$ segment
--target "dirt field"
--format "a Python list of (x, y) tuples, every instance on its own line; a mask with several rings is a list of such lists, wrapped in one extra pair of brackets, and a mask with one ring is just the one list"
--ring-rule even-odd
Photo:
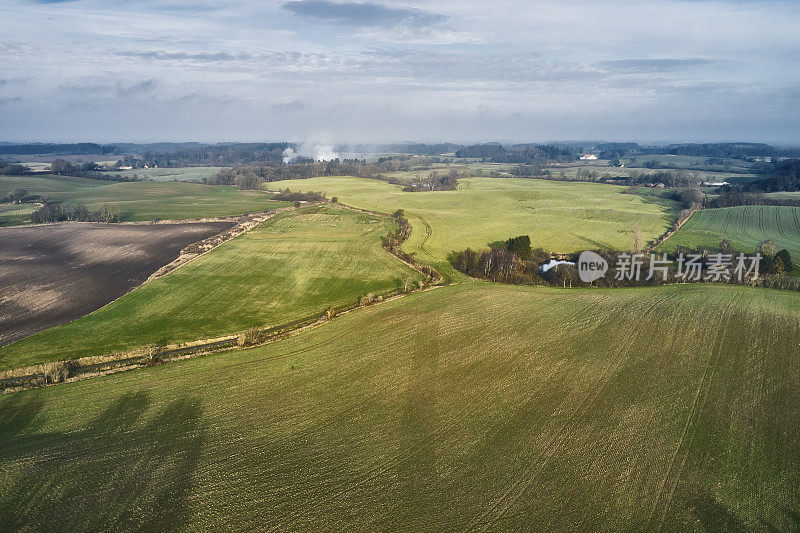
[(115, 299), (146, 280), (148, 276), (177, 257), (184, 246), (218, 233), (234, 224), (224, 222), (192, 224), (127, 225), (74, 223), (32, 227), (0, 229), (0, 347), (40, 331), (79, 318)]

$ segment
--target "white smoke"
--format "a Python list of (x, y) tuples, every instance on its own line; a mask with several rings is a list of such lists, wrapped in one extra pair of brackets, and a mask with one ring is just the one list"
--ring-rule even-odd
[(291, 148), (284, 149), (282, 159), (285, 164), (291, 163), (302, 157), (313, 159), (316, 161), (331, 161), (340, 158), (340, 154), (336, 151), (332, 145), (326, 144), (312, 144), (306, 143), (299, 146), (297, 152)]
[(313, 156), (316, 161), (331, 161), (339, 158), (339, 154), (335, 151), (331, 145), (315, 145), (313, 149)]
[(286, 164), (290, 163), (297, 159), (300, 156), (291, 148), (287, 148), (283, 152), (283, 163)]

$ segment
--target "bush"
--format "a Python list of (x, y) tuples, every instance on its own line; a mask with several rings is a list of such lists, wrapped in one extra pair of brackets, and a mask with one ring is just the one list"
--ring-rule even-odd
[(59, 361), (57, 362), (49, 363), (42, 365), (42, 372), (44, 375), (44, 379), (45, 383), (59, 383), (64, 381), (69, 378), (72, 373), (78, 367), (74, 361)]
[(239, 335), (237, 341), (238, 346), (250, 346), (262, 343), (266, 338), (266, 334), (260, 329), (256, 327), (252, 327), (247, 330), (242, 334)]

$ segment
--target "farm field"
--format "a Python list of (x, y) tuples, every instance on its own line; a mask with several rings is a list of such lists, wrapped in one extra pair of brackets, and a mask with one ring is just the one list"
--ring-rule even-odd
[(446, 257), (453, 251), (467, 248), (485, 248), (491, 243), (521, 234), (530, 234), (533, 247), (541, 247), (552, 252), (572, 252), (587, 249), (630, 249), (634, 227), (639, 224), (648, 240), (665, 232), (677, 217), (681, 207), (671, 200), (622, 194), (626, 187), (587, 183), (571, 183), (541, 180), (501, 178), (473, 178), (460, 180), (458, 191), (403, 192), (400, 187), (380, 181), (346, 177), (332, 177), (267, 183), (270, 190), (282, 189), (323, 191), (349, 205), (390, 213), (399, 208), (404, 209), (414, 229), (404, 248), (445, 271), (451, 271)]
[(466, 162), (462, 164), (458, 163), (437, 163), (430, 166), (433, 168), (407, 171), (384, 172), (383, 176), (395, 178), (405, 185), (413, 182), (420, 178), (425, 179), (433, 172), (443, 175), (453, 169), (460, 171), (466, 170), (471, 177), (489, 177), (494, 174), (500, 174), (506, 177), (511, 177), (509, 171), (517, 165), (498, 163), (488, 163)]
[(789, 200), (796, 201), (800, 202), (800, 191), (796, 191), (790, 192), (785, 191), (781, 192), (768, 193), (764, 194), (764, 196), (771, 199), (782, 200)]
[(726, 158), (722, 158), (723, 164), (708, 164), (709, 157), (660, 154), (650, 154), (648, 155), (639, 155), (635, 156), (636, 163), (631, 163), (630, 158), (622, 158), (627, 166), (644, 166), (647, 162), (652, 162), (658, 165), (666, 168), (685, 169), (694, 169), (706, 171), (722, 172), (749, 173), (754, 165), (741, 159)]
[(132, 178), (135, 176), (141, 179), (156, 181), (201, 181), (205, 178), (209, 178), (224, 167), (164, 167), (162, 168), (157, 168), (126, 170), (101, 171), (95, 172), (98, 176), (111, 175), (120, 175), (127, 178)]
[(322, 205), (278, 214), (258, 227), (224, 244), (164, 277), (150, 282), (88, 316), (32, 336), (0, 349), (0, 369), (15, 368), (50, 361), (105, 354), (156, 344), (178, 343), (240, 333), (251, 327), (277, 326), (322, 313), (329, 308), (357, 303), (360, 297), (370, 293), (378, 294), (400, 286), (407, 280), (414, 281), (421, 279), (416, 272), (381, 248), (381, 238), (388, 233), (393, 223), (384, 218), (366, 215), (329, 205)]
[(181, 249), (192, 243), (220, 232), (233, 224), (223, 223), (136, 225), (120, 225), (93, 223), (63, 223), (55, 225), (0, 229), (0, 347), (34, 333), (78, 318), (106, 304), (146, 280), (151, 274), (177, 257)]
[(242, 191), (232, 187), (172, 182), (119, 182), (49, 175), (45, 176), (0, 176), (0, 198), (17, 188), (23, 188), (30, 194), (37, 194), (49, 197), (55, 201), (70, 205), (83, 204), (91, 210), (98, 210), (107, 205), (126, 221), (145, 221), (153, 219), (193, 219), (243, 214), (247, 212), (263, 211), (292, 205), (288, 203), (270, 201), (270, 195), (261, 191)]
[[(605, 178), (610, 178), (651, 175), (661, 172), (677, 170), (668, 168), (662, 169), (649, 169), (642, 167), (631, 166), (621, 167), (614, 167), (590, 163), (590, 164), (567, 166), (558, 166), (548, 168), (552, 177), (558, 179), (572, 180), (585, 179), (589, 177), (594, 180), (599, 180)], [(723, 171), (691, 170), (677, 169), (681, 174), (705, 181), (719, 182), (724, 181), (742, 183), (761, 177), (755, 174), (737, 174)]]
[(39, 206), (32, 204), (0, 204), (0, 227), (18, 225), (24, 224), (29, 222), (30, 214), (34, 212)]
[(779, 248), (786, 248), (794, 258), (800, 258), (800, 207), (788, 206), (763, 206), (746, 206), (712, 209), (704, 209), (694, 213), (678, 232), (657, 248), (661, 251), (671, 252), (680, 245), (692, 248), (702, 247), (716, 251), (724, 238), (730, 241), (734, 250), (747, 253), (753, 253), (760, 242), (773, 239)]
[(607, 290), (562, 290), (465, 283), (416, 294), (345, 315), (326, 325), (261, 348), (227, 353), (0, 397), (0, 522), (9, 529), (58, 530), (65, 524), (79, 530), (253, 529), (377, 531), (403, 526), (410, 530), (790, 530), (797, 528), (800, 509), (800, 372), (796, 363), (800, 297), (797, 293), (714, 285)]

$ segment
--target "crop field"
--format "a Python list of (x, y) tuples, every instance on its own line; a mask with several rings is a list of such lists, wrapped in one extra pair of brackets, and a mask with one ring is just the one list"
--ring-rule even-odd
[(205, 178), (209, 178), (224, 167), (165, 167), (163, 168), (155, 168), (128, 170), (99, 171), (95, 173), (99, 176), (110, 175), (120, 175), (127, 178), (137, 177), (140, 179), (158, 181), (201, 181)]
[(192, 224), (125, 225), (90, 223), (63, 223), (55, 225), (0, 229), (0, 347), (41, 330), (76, 319), (106, 304), (146, 280), (151, 274), (177, 257), (182, 247), (220, 232), (233, 224), (220, 222)]
[(490, 243), (529, 233), (533, 247), (541, 247), (552, 252), (572, 252), (587, 249), (631, 249), (634, 227), (639, 224), (648, 240), (663, 234), (678, 216), (679, 205), (671, 200), (622, 194), (626, 187), (587, 183), (572, 183), (541, 180), (501, 178), (473, 178), (460, 180), (458, 191), (403, 192), (400, 187), (379, 181), (345, 177), (335, 177), (267, 183), (269, 189), (321, 190), (349, 205), (391, 213), (400, 207), (405, 210), (414, 230), (404, 247), (410, 252), (417, 252), (419, 257), (447, 271), (447, 255), (453, 251), (467, 248), (486, 248)]
[(232, 187), (173, 182), (119, 182), (48, 175), (44, 176), (0, 176), (0, 198), (17, 188), (25, 189), (30, 194), (37, 194), (49, 197), (55, 201), (70, 205), (82, 204), (93, 210), (98, 210), (107, 205), (126, 221), (145, 221), (153, 219), (167, 219), (180, 220), (235, 215), (284, 207), (290, 203), (270, 201), (270, 195), (262, 191), (242, 191)]
[(800, 202), (800, 191), (787, 192), (786, 191), (782, 192), (767, 193), (764, 196), (771, 199), (780, 200), (787, 200)]
[(36, 210), (39, 206), (32, 204), (0, 204), (0, 227), (18, 225), (24, 224), (29, 222), (30, 214)]
[(484, 163), (470, 162), (461, 164), (457, 163), (437, 163), (430, 166), (432, 168), (407, 171), (383, 172), (383, 176), (395, 178), (405, 185), (414, 182), (419, 178), (426, 179), (433, 171), (440, 175), (444, 175), (452, 169), (459, 171), (466, 171), (472, 177), (490, 177), (497, 174), (506, 177), (511, 177), (509, 171), (517, 165), (501, 163)]
[(652, 175), (660, 172), (678, 170), (681, 174), (698, 180), (716, 182), (724, 181), (742, 183), (761, 177), (755, 174), (738, 174), (722, 171), (671, 169), (649, 169), (635, 166), (617, 167), (606, 166), (595, 162), (578, 165), (552, 167), (548, 169), (552, 177), (556, 179), (577, 180), (585, 177), (587, 171), (591, 172), (594, 180), (599, 180), (605, 178), (623, 178), (633, 176), (641, 176)]
[(765, 240), (773, 240), (781, 248), (786, 248), (794, 258), (800, 258), (800, 207), (788, 206), (765, 206), (744, 206), (714, 209), (706, 209), (695, 212), (676, 234), (659, 246), (659, 250), (672, 251), (679, 245), (695, 248), (700, 246), (712, 250), (717, 250), (721, 241), (725, 239), (730, 241), (734, 250), (753, 254), (758, 244)]
[(345, 315), (326, 325), (261, 348), (227, 353), (0, 397), (0, 523), (9, 530), (78, 530), (253, 529), (375, 531), (402, 528), (410, 530), (734, 530), (789, 531), (800, 526), (800, 370), (797, 364), (800, 298), (797, 293), (714, 285), (608, 290), (562, 290), (465, 283), (419, 293)]
[(662, 167), (680, 169), (692, 169), (721, 172), (749, 173), (752, 168), (752, 164), (740, 159), (726, 158), (722, 158), (722, 164), (708, 164), (710, 158), (699, 156), (692, 156), (661, 154), (654, 154), (650, 155), (639, 155), (635, 156), (635, 164), (628, 158), (623, 159), (627, 166), (642, 166), (649, 162), (653, 162)]
[(360, 297), (370, 293), (378, 294), (400, 286), (407, 280), (416, 282), (420, 275), (381, 248), (381, 238), (389, 232), (392, 223), (385, 219), (328, 205), (305, 208), (298, 212), (281, 213), (249, 232), (237, 237), (164, 277), (150, 282), (88, 316), (32, 336), (0, 349), (0, 369), (16, 368), (42, 362), (113, 353), (152, 344), (178, 343), (240, 333), (249, 328), (281, 325), (340, 306), (357, 303)]

